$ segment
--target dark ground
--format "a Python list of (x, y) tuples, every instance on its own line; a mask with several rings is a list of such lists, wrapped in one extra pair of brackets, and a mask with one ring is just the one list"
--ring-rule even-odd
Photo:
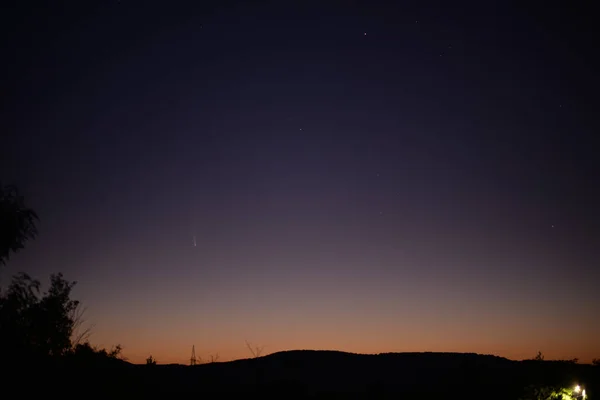
[(198, 365), (193, 367), (178, 365), (135, 365), (118, 360), (110, 360), (92, 365), (45, 366), (39, 365), (12, 371), (13, 377), (1, 386), (16, 385), (23, 394), (56, 394), (62, 398), (103, 398), (107, 396), (127, 399), (151, 397), (174, 398), (180, 395), (192, 395), (199, 397), (204, 395), (255, 394), (263, 398), (360, 398), (368, 399), (391, 398), (413, 398), (426, 399), (457, 398), (522, 399), (527, 385), (572, 387), (576, 382), (585, 387), (592, 400), (600, 390), (600, 367), (553, 361), (513, 361), (500, 357), (472, 354), (444, 353), (395, 353), (375, 355), (364, 355), (330, 351), (289, 351), (277, 353), (256, 359)]

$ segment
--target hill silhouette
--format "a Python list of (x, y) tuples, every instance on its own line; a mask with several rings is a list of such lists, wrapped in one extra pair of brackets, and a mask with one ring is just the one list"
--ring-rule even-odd
[[(335, 351), (307, 350), (294, 350), (275, 353), (263, 357), (190, 366), (173, 364), (167, 365), (140, 365), (122, 361), (94, 363), (82, 368), (81, 364), (67, 363), (51, 371), (53, 377), (68, 376), (83, 387), (94, 388), (95, 394), (141, 396), (170, 396), (189, 394), (221, 395), (246, 394), (284, 398), (392, 398), (417, 397), (421, 399), (458, 398), (519, 399), (524, 397), (524, 389), (531, 385), (537, 386), (570, 387), (576, 383), (583, 383), (590, 393), (598, 391), (593, 382), (600, 382), (600, 368), (561, 361), (515, 361), (496, 356), (467, 353), (387, 353), (374, 355), (358, 354)], [(38, 374), (48, 376), (49, 371), (38, 370)]]
[[(87, 341), (89, 330), (79, 330), (81, 318), (79, 301), (71, 299), (71, 291), (76, 282), (67, 281), (60, 273), (51, 275), (49, 290), (41, 294), (39, 281), (24, 273), (14, 276), (8, 287), (0, 291), (0, 359), (3, 369), (1, 386), (4, 393), (18, 393), (27, 397), (79, 398), (83, 396), (116, 398), (174, 398), (185, 395), (253, 395), (265, 398), (396, 398), (439, 399), (444, 398), (529, 399), (550, 399), (547, 394), (582, 383), (590, 396), (600, 391), (600, 365), (579, 365), (572, 361), (544, 361), (541, 353), (533, 360), (519, 362), (496, 356), (470, 353), (389, 353), (373, 355), (321, 350), (297, 350), (278, 352), (265, 356), (227, 362), (214, 362), (194, 366), (157, 364), (151, 355), (145, 365), (136, 365), (120, 359), (121, 348), (118, 344), (110, 350), (95, 347)], [(0, 191), (0, 220), (17, 222), (12, 225), (0, 224), (0, 265), (4, 264), (11, 254), (21, 250), (27, 241), (35, 237), (37, 215), (27, 208), (15, 188)]]

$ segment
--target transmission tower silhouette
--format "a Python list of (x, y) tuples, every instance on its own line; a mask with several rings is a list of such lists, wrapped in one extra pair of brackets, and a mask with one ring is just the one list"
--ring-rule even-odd
[(195, 351), (195, 347), (193, 344), (192, 349), (190, 361), (190, 365), (193, 366), (197, 364), (197, 361)]

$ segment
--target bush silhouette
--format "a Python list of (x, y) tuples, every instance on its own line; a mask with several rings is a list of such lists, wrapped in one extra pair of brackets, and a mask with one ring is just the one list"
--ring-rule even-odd
[(89, 366), (96, 365), (105, 365), (109, 363), (112, 363), (118, 360), (125, 360), (121, 355), (122, 349), (120, 345), (115, 346), (112, 350), (108, 351), (91, 345), (88, 341), (73, 346), (72, 350), (67, 357), (77, 365)]

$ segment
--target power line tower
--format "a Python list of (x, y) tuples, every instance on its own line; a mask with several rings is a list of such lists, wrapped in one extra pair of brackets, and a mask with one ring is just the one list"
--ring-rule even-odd
[(190, 365), (193, 366), (197, 364), (197, 361), (195, 353), (195, 347), (193, 344), (192, 349), (192, 351), (190, 361)]

